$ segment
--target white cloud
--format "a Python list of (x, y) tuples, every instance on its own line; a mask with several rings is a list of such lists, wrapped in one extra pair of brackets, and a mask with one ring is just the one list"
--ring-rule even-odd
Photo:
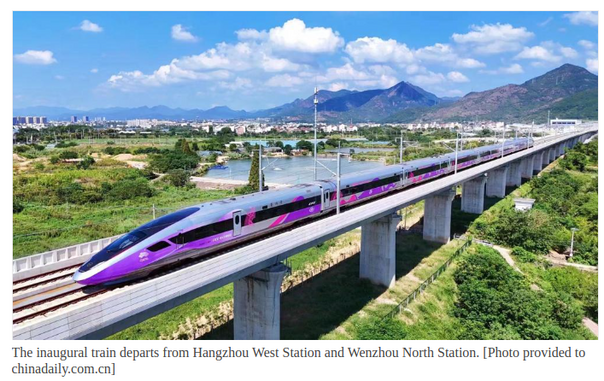
[(391, 39), (387, 40), (383, 40), (377, 37), (363, 37), (347, 44), (345, 50), (348, 55), (357, 63), (371, 62), (374, 63), (411, 63), (414, 59), (412, 51), (404, 44), (399, 43), (395, 40)]
[(583, 24), (591, 26), (598, 26), (598, 16), (597, 12), (580, 11), (582, 12), (575, 12), (566, 14), (562, 17), (568, 18), (571, 23), (575, 25), (579, 25)]
[(426, 74), (420, 74), (412, 77), (411, 83), (422, 86), (438, 84), (443, 82), (446, 80), (444, 75), (440, 73), (435, 73), (430, 71)]
[(550, 23), (552, 20), (553, 22), (553, 17), (549, 16), (551, 17), (549, 17), (545, 20), (542, 22), (537, 24), (541, 27), (543, 27)]
[(477, 54), (492, 54), (520, 50), (522, 47), (522, 43), (533, 37), (535, 35), (524, 27), (515, 28), (510, 24), (486, 24), (481, 26), (471, 25), (471, 31), (465, 34), (453, 34), (452, 37), (456, 43), (471, 46)]
[(511, 74), (520, 74), (524, 73), (524, 71), (521, 65), (516, 63), (513, 64), (507, 67), (503, 67), (499, 68), (500, 73)]
[(83, 20), (78, 28), (83, 31), (88, 32), (98, 33), (103, 31), (103, 28), (96, 24), (88, 20)]
[(242, 29), (235, 32), (236, 33), (239, 40), (266, 40), (268, 37), (268, 33), (265, 31), (260, 31), (253, 29)]
[(308, 28), (302, 20), (295, 18), (284, 23), (283, 27), (277, 27), (270, 29), (268, 38), (273, 48), (280, 50), (293, 51), (308, 53), (323, 53), (332, 52), (344, 45), (344, 40), (340, 37), (338, 32), (334, 32), (331, 28), (318, 27)]
[(55, 75), (54, 78), (58, 80), (64, 80), (65, 78), (64, 76), (60, 75)]
[(482, 62), (479, 61), (472, 58), (459, 58), (456, 62), (456, 66), (463, 68), (476, 68), (485, 67), (486, 65)]
[(568, 47), (561, 46), (559, 49), (561, 54), (566, 58), (576, 58), (578, 55), (577, 51), (572, 48)]
[(53, 56), (53, 52), (48, 50), (44, 51), (29, 50), (24, 53), (20, 54), (16, 54), (14, 57), (17, 62), (25, 64), (46, 65), (52, 64), (58, 62)]
[(505, 67), (507, 66), (500, 67), (496, 70), (482, 70), (479, 72), (486, 74), (494, 75), (501, 74), (520, 74), (524, 73), (523, 67), (519, 64), (518, 63), (514, 63), (509, 66)]
[(185, 81), (200, 80), (204, 81), (217, 80), (223, 80), (229, 78), (230, 74), (227, 70), (218, 70), (206, 72), (199, 72), (183, 69), (172, 63), (171, 64), (162, 66), (151, 74), (147, 75), (138, 70), (127, 72), (120, 72), (110, 77), (107, 82), (107, 86), (119, 89), (126, 92), (135, 91), (141, 91), (145, 87), (156, 87), (168, 84), (179, 83)]
[(418, 49), (414, 53), (416, 58), (422, 61), (429, 62), (436, 62), (445, 64), (456, 67), (465, 68), (478, 68), (486, 66), (484, 63), (472, 58), (460, 58), (452, 46), (448, 44), (437, 43), (433, 45)]
[(597, 73), (598, 73), (599, 60), (596, 58), (594, 59), (587, 59), (586, 62), (587, 69), (592, 72)]
[(297, 71), (302, 66), (288, 60), (284, 58), (278, 58), (272, 57), (266, 54), (263, 54), (262, 57), (261, 65), (264, 71), (269, 72)]
[(541, 61), (555, 63), (561, 61), (561, 57), (556, 55), (550, 50), (542, 46), (534, 46), (532, 47), (525, 47), (520, 53), (516, 55), (515, 59), (528, 59)]
[(330, 91), (336, 92), (343, 89), (348, 89), (349, 87), (350, 86), (346, 83), (342, 82), (336, 82), (329, 85), (328, 89)]
[(287, 88), (296, 86), (300, 85), (305, 82), (300, 78), (296, 76), (292, 76), (288, 74), (283, 74), (281, 75), (277, 75), (270, 78), (266, 83), (267, 86), (272, 87), (282, 87)]
[(578, 43), (580, 46), (587, 50), (591, 50), (595, 48), (596, 46), (593, 42), (586, 40), (580, 40)]
[(450, 81), (458, 83), (467, 82), (469, 82), (469, 79), (463, 74), (457, 71), (452, 71), (447, 74), (447, 77)]
[(219, 82), (218, 85), (223, 88), (231, 90), (238, 90), (252, 88), (252, 82), (250, 79), (246, 78), (237, 77), (234, 81), (229, 82), (223, 81)]
[(177, 24), (171, 27), (171, 36), (174, 40), (188, 42), (194, 42), (198, 41), (198, 37), (195, 36), (191, 33), (184, 27), (180, 24)]
[(98, 73), (99, 70), (97, 68), (93, 68), (89, 71), (94, 74)]

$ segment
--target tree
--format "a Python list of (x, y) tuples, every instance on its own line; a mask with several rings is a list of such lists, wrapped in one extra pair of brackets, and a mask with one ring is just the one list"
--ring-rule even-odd
[(176, 187), (185, 187), (188, 183), (189, 185), (189, 179), (190, 177), (188, 172), (184, 170), (180, 169), (175, 169), (177, 170), (171, 170), (166, 176), (166, 181), (172, 185)]
[(287, 155), (291, 155), (291, 150), (292, 152), (293, 148), (290, 144), (286, 144), (283, 148), (283, 152)]
[(229, 146), (229, 151), (233, 152), (237, 150), (237, 145), (233, 143), (232, 142)]
[(310, 142), (305, 140), (301, 140), (296, 143), (296, 148), (301, 150), (305, 149), (304, 150), (312, 151), (314, 146), (313, 143)]
[[(259, 190), (259, 146), (255, 144), (255, 148), (253, 152), (252, 161), (249, 175), (248, 180), (248, 186), (254, 189)], [(262, 173), (262, 181), (265, 185), (264, 177), (264, 173)]]
[(80, 169), (87, 169), (95, 163), (95, 160), (90, 156), (86, 156), (86, 157), (82, 159), (82, 161), (77, 164), (77, 167)]
[(283, 149), (284, 147), (284, 145), (282, 141), (279, 140), (275, 142), (275, 146)]

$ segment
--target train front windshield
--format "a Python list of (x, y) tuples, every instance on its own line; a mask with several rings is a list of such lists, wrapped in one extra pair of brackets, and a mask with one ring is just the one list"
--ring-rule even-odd
[(159, 218), (152, 221), (124, 235), (100, 251), (81, 267), (79, 271), (82, 273), (87, 271), (99, 264), (112, 258), (146, 238), (193, 214), (200, 209), (196, 207), (181, 210)]

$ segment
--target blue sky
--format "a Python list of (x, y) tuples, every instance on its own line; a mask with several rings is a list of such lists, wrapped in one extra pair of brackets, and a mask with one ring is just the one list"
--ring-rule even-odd
[(461, 96), (471, 91), (480, 91), (511, 83), (519, 83), (566, 63), (580, 65), (598, 74), (597, 12), (218, 12), (15, 12), (13, 25), (14, 108), (43, 105), (85, 109), (120, 106), (129, 107), (163, 105), (174, 107), (205, 109), (220, 105), (249, 110), (267, 108), (310, 96), (316, 83), (320, 89), (338, 90), (342, 88), (360, 90), (389, 87), (401, 81), (410, 82), (440, 96)]

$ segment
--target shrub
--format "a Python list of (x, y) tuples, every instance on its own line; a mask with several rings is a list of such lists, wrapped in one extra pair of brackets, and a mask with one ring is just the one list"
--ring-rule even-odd
[(190, 183), (189, 180), (189, 173), (186, 171), (181, 169), (177, 169), (175, 170), (171, 170), (165, 177), (167, 182), (172, 185), (176, 187), (183, 187)]
[(86, 170), (87, 169), (95, 163), (95, 160), (90, 156), (86, 156), (82, 161), (77, 164), (77, 168)]
[(139, 197), (149, 197), (153, 196), (153, 190), (149, 185), (147, 180), (143, 178), (138, 178), (136, 179), (131, 179), (119, 181), (110, 186), (107, 182), (103, 184), (104, 192), (104, 198), (111, 201), (132, 199)]
[(78, 145), (78, 143), (74, 142), (69, 142), (61, 141), (55, 145), (55, 148), (64, 148), (73, 147)]
[(102, 151), (105, 153), (109, 155), (116, 155), (125, 153), (129, 153), (129, 151), (127, 148), (123, 147), (107, 147)]
[(140, 147), (142, 148), (138, 148), (134, 149), (133, 153), (138, 155), (141, 154), (157, 154), (161, 152), (162, 151), (158, 148), (154, 147)]
[(521, 262), (526, 263), (531, 263), (537, 260), (537, 256), (529, 251), (524, 249), (521, 247), (517, 246), (513, 248), (511, 253)]
[(149, 180), (152, 180), (158, 177), (153, 171), (147, 168), (145, 168), (140, 170), (141, 175), (145, 178)]
[(93, 203), (101, 201), (103, 197), (101, 191), (98, 187), (84, 187), (79, 183), (71, 183), (61, 187), (57, 190), (57, 194), (60, 202), (64, 203), (83, 204)]
[(113, 145), (116, 143), (113, 141), (109, 141), (105, 144), (109, 145)]
[(24, 209), (24, 205), (15, 198), (13, 198), (13, 214), (17, 214), (23, 211)]
[(199, 162), (199, 157), (196, 155), (189, 155), (182, 152), (174, 151), (168, 152), (152, 156), (150, 160), (150, 168), (161, 173), (166, 173), (171, 170), (180, 169), (186, 170), (195, 168)]
[(49, 160), (51, 164), (56, 164), (60, 162), (60, 158), (58, 156), (54, 155), (52, 156), (51, 156)]
[(40, 171), (44, 170), (45, 167), (44, 164), (40, 163), (35, 163), (34, 165), (34, 169)]
[(407, 335), (404, 324), (399, 320), (395, 318), (384, 318), (382, 319), (373, 317), (371, 318), (360, 319), (354, 326), (356, 335), (355, 334), (355, 339), (362, 340), (401, 340), (405, 339)]
[(78, 158), (78, 154), (76, 152), (72, 151), (64, 151), (59, 154), (59, 158), (64, 160), (67, 159), (74, 159)]

